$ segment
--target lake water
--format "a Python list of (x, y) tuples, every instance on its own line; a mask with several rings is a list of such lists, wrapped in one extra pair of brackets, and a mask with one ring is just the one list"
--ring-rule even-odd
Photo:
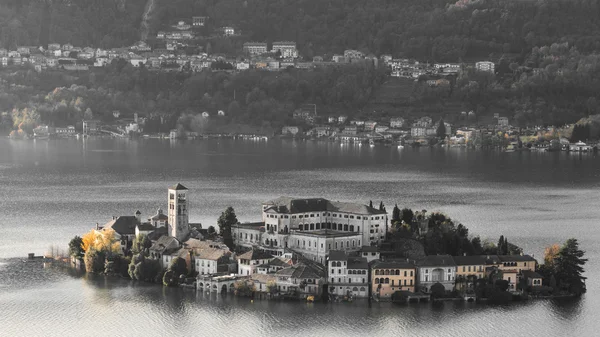
[[(195, 141), (90, 139), (86, 140), (18, 141), (0, 139), (0, 204), (3, 216), (0, 239), (0, 336), (143, 335), (249, 335), (300, 334), (310, 336), (348, 335), (459, 336), (513, 336), (598, 335), (600, 304), (599, 269), (600, 157), (592, 154), (574, 155), (563, 153), (505, 153), (448, 149), (373, 147), (324, 142), (284, 141), (253, 142), (228, 140)], [(65, 246), (72, 237), (88, 231), (98, 223), (105, 223), (114, 215), (131, 215), (138, 209), (148, 218), (159, 207), (166, 208), (166, 188), (179, 181), (190, 189), (190, 221), (213, 226), (221, 211), (231, 204), (241, 221), (260, 220), (260, 202), (283, 195), (313, 197), (378, 204), (382, 200), (390, 212), (396, 202), (401, 207), (442, 211), (469, 228), (470, 233), (495, 242), (501, 234), (540, 260), (545, 246), (576, 236), (590, 261), (586, 267), (588, 293), (577, 301), (533, 301), (506, 307), (454, 303), (403, 306), (375, 303), (369, 309), (367, 302), (316, 304), (268, 302), (206, 295), (119, 280), (74, 275), (14, 259), (32, 252), (43, 254), (51, 244)]]

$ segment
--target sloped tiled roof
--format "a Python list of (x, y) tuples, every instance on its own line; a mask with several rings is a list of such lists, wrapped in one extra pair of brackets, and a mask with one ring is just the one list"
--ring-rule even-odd
[(136, 226), (140, 223), (135, 216), (118, 216), (117, 218), (110, 221), (104, 225), (103, 229), (113, 229), (117, 233), (121, 235), (134, 235)]
[(301, 279), (316, 279), (320, 278), (317, 272), (308, 266), (303, 264), (299, 264), (294, 266), (288, 267), (276, 272), (276, 276), (288, 276), (292, 278)]
[(199, 259), (214, 260), (214, 261), (218, 260), (224, 256), (229, 254), (231, 253), (223, 249), (211, 248), (207, 248), (209, 249), (204, 249), (197, 258)]
[(180, 246), (179, 242), (176, 238), (165, 235), (159, 238), (150, 248), (151, 251), (153, 251), (164, 254), (169, 254), (178, 250)]
[(274, 257), (270, 254), (264, 251), (258, 250), (254, 250), (254, 249), (238, 256), (238, 259), (251, 260), (270, 259)]

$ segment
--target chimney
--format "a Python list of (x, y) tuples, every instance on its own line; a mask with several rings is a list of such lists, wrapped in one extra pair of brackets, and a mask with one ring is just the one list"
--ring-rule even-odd
[(142, 218), (141, 213), (138, 209), (135, 213), (135, 216), (137, 220), (141, 225), (142, 222)]

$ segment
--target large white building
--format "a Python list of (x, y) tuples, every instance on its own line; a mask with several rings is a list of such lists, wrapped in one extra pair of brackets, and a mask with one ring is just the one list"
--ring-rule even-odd
[(387, 213), (361, 204), (330, 201), (322, 198), (304, 199), (298, 199), (286, 197), (282, 197), (262, 204), (262, 222), (232, 225), (232, 233), (235, 244), (244, 247), (258, 247), (280, 257), (286, 250), (293, 250), (314, 261), (325, 264), (330, 250), (357, 251), (364, 245), (369, 246), (377, 246), (385, 238), (387, 221)]
[(298, 53), (296, 45), (296, 42), (282, 41), (284, 42), (273, 42), (272, 48), (272, 52), (275, 53), (278, 51), (281, 53), (281, 57), (284, 58), (296, 58), (298, 57)]

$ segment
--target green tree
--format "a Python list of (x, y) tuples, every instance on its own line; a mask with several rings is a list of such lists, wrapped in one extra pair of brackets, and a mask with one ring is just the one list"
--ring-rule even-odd
[(407, 224), (412, 225), (414, 217), (414, 213), (411, 209), (405, 208), (403, 209), (402, 209), (400, 218), (403, 222)]
[(371, 199), (369, 202), (369, 207), (372, 208), (373, 208), (373, 203)]
[(217, 222), (219, 229), (220, 234), (223, 238), (225, 244), (231, 249), (235, 248), (234, 247), (231, 229), (232, 226), (238, 223), (238, 220), (235, 213), (234, 208), (230, 206), (222, 213)]
[(587, 278), (582, 275), (584, 271), (583, 267), (588, 260), (584, 258), (584, 251), (580, 250), (577, 239), (571, 238), (562, 247), (556, 259), (556, 272), (558, 281), (562, 288), (567, 290), (572, 293), (577, 294), (583, 293), (585, 288), (585, 279)]
[(436, 130), (436, 136), (441, 139), (444, 139), (446, 136), (446, 128), (443, 119), (440, 119), (439, 123)]
[(69, 255), (76, 258), (80, 258), (84, 256), (84, 251), (82, 247), (83, 241), (81, 237), (77, 236), (75, 236), (69, 243)]
[(400, 214), (400, 210), (396, 204), (393, 209), (392, 215), (392, 219), (391, 220), (393, 224), (400, 221), (401, 219)]
[(216, 233), (215, 227), (211, 225), (211, 226), (208, 227), (207, 232), (210, 235), (212, 235)]
[(138, 254), (142, 253), (146, 255), (147, 255), (147, 250), (151, 247), (152, 243), (148, 236), (144, 234), (140, 234), (134, 238), (134, 240), (132, 244), (132, 250), (133, 254)]
[(445, 288), (441, 283), (437, 282), (431, 286), (430, 290), (432, 298), (436, 299), (437, 298), (442, 298), (445, 296), (446, 292)]
[(94, 249), (90, 249), (85, 253), (84, 257), (84, 261), (86, 269), (86, 272), (91, 273), (100, 273), (104, 272), (105, 268), (106, 253), (103, 251), (98, 251)]
[(385, 211), (385, 207), (382, 201), (380, 201), (379, 210), (381, 211)]
[(181, 275), (187, 275), (188, 273), (187, 267), (186, 260), (180, 257), (175, 257), (171, 262), (168, 269), (173, 271), (174, 273), (175, 271), (175, 276), (179, 277)]

